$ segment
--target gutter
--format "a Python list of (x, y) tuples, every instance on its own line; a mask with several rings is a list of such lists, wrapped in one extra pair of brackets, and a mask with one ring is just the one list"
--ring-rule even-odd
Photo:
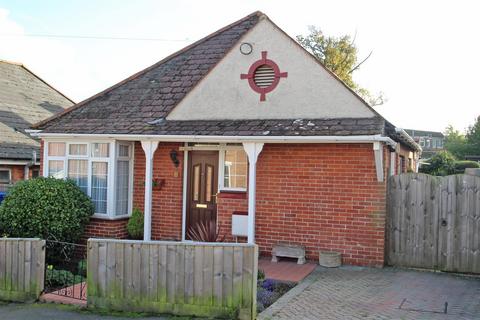
[(420, 154), (423, 150), (420, 145), (415, 142), (414, 140), (404, 129), (400, 128), (395, 128), (395, 132), (415, 147), (416, 151), (420, 152)]
[(335, 136), (218, 136), (190, 135), (145, 135), (123, 134), (75, 134), (53, 133), (42, 133), (41, 130), (28, 130), (27, 132), (36, 137), (49, 138), (97, 138), (127, 140), (151, 140), (173, 142), (252, 142), (275, 143), (364, 143), (369, 143), (380, 142), (385, 143), (395, 149), (397, 144), (393, 139), (380, 135)]

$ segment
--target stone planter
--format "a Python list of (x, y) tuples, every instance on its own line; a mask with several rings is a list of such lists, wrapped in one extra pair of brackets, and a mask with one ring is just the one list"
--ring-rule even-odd
[(319, 262), (320, 266), (327, 267), (337, 267), (341, 266), (341, 253), (337, 252), (320, 251), (319, 258)]

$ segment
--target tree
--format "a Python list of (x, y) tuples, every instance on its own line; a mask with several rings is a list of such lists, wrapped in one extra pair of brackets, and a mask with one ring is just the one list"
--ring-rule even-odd
[(352, 76), (354, 72), (358, 70), (363, 63), (369, 59), (372, 53), (359, 62), (358, 59), (358, 50), (355, 44), (355, 38), (348, 35), (344, 35), (339, 37), (326, 36), (320, 29), (310, 25), (309, 30), (309, 34), (305, 36), (301, 35), (297, 35), (297, 40), (303, 47), (314, 55), (324, 66), (335, 74), (340, 79), (372, 106), (380, 105), (385, 102), (383, 94), (373, 95), (366, 89), (361, 87), (354, 81)]
[(468, 155), (480, 155), (480, 116), (478, 116), (475, 123), (471, 126), (469, 128), (467, 131), (466, 137), (466, 141), (469, 147), (468, 150)]
[(468, 148), (465, 136), (457, 130), (451, 125), (448, 125), (444, 133), (445, 139), (444, 144), (444, 148), (449, 152), (459, 159), (463, 159)]

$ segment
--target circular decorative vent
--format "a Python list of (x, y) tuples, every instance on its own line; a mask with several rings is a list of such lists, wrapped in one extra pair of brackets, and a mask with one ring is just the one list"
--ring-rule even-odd
[(250, 86), (255, 92), (260, 93), (260, 101), (266, 101), (266, 94), (274, 90), (278, 84), (281, 78), (286, 78), (289, 74), (286, 72), (281, 72), (277, 64), (273, 61), (267, 58), (267, 52), (263, 50), (262, 54), (262, 58), (251, 65), (248, 74), (241, 74), (241, 79), (247, 79)]
[(254, 74), (254, 78), (253, 78), (255, 83), (258, 87), (263, 88), (268, 87), (272, 85), (275, 79), (275, 73), (274, 69), (270, 66), (265, 64), (266, 65), (262, 65), (255, 70)]

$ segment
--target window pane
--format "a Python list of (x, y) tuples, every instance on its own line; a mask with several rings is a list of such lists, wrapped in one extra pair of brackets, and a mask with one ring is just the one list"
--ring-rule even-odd
[(55, 177), (53, 178), (63, 179), (65, 176), (64, 165), (64, 161), (62, 160), (49, 160), (48, 163), (48, 176)]
[(109, 155), (109, 144), (107, 143), (93, 143), (92, 146), (92, 156), (95, 157), (108, 157)]
[(50, 142), (48, 145), (48, 155), (51, 156), (65, 156), (65, 143), (61, 142)]
[(128, 145), (124, 145), (120, 144), (119, 146), (118, 144), (118, 156), (121, 157), (129, 157), (129, 147)]
[(225, 153), (224, 176), (224, 187), (229, 188), (241, 188), (246, 189), (247, 185), (247, 158), (246, 153), (242, 150), (226, 150)]
[(108, 168), (108, 164), (105, 162), (92, 162), (91, 198), (94, 204), (95, 208), (95, 213), (99, 213), (104, 214), (107, 212), (107, 188)]
[(87, 154), (87, 145), (85, 144), (70, 144), (69, 147), (69, 154), (72, 155), (77, 155), (86, 156)]
[(116, 196), (117, 194), (116, 203), (116, 210), (115, 215), (124, 215), (128, 214), (128, 206), (129, 184), (129, 161), (119, 160), (117, 163), (117, 167)]
[(9, 183), (10, 181), (10, 170), (0, 170), (0, 183)]
[(86, 160), (75, 160), (71, 159), (73, 160), (68, 160), (68, 178), (74, 180), (83, 192), (87, 194), (88, 190), (88, 161)]

